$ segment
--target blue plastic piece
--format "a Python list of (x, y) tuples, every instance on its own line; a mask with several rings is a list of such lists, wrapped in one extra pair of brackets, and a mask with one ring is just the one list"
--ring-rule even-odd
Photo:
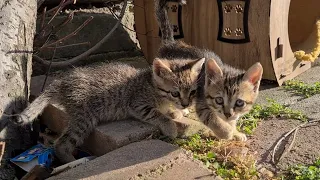
[(54, 153), (53, 148), (47, 148), (42, 145), (42, 144), (38, 144), (34, 146), (21, 154), (11, 159), (12, 162), (28, 162), (32, 160), (37, 157), (38, 157), (38, 164), (47, 167), (45, 168), (49, 168), (51, 165), (54, 157)]

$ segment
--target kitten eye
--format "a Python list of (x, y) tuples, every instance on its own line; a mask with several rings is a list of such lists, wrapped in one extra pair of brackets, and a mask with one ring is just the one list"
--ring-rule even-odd
[(243, 107), (244, 105), (244, 101), (240, 99), (238, 99), (235, 104), (237, 107)]
[(192, 90), (190, 93), (190, 96), (192, 96), (196, 94), (196, 90)]
[(177, 91), (173, 91), (172, 93), (171, 91), (171, 95), (174, 97), (179, 97), (180, 95), (181, 94)]
[(216, 104), (221, 105), (225, 104), (224, 103), (224, 99), (221, 97), (216, 97), (215, 100)]

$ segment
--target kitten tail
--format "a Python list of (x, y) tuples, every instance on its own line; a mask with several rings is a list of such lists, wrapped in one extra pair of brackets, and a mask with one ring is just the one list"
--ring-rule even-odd
[(31, 123), (39, 114), (41, 114), (44, 109), (49, 103), (51, 98), (47, 93), (43, 93), (37, 98), (21, 113), (19, 115), (14, 121), (15, 121), (15, 123), (22, 125)]
[[(174, 34), (173, 29), (168, 16), (167, 5), (168, 0), (155, 0), (155, 6), (156, 16), (162, 35), (162, 39), (163, 43), (171, 43), (175, 41), (174, 38)], [(176, 1), (179, 2), (181, 4), (185, 4), (185, 1), (181, 0)]]

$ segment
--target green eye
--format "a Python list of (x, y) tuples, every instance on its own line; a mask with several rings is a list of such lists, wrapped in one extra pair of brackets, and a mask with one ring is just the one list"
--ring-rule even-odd
[(215, 99), (215, 103), (219, 105), (223, 105), (224, 103), (224, 99), (221, 97), (216, 97)]
[(177, 91), (173, 91), (172, 93), (171, 91), (171, 95), (174, 97), (179, 97), (180, 95), (181, 94)]
[(238, 99), (235, 104), (235, 106), (239, 107), (243, 107), (245, 103), (243, 100), (239, 99)]

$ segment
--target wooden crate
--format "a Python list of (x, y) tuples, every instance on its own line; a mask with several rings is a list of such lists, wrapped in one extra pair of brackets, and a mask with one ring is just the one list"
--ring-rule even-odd
[[(289, 80), (302, 73), (311, 67), (311, 62), (296, 60), (293, 53), (295, 50), (302, 49), (307, 51), (311, 50), (315, 40), (315, 23), (320, 14), (320, 0), (314, 0), (236, 0), (187, 0), (187, 5), (181, 6), (173, 2), (169, 3), (169, 13), (170, 20), (176, 31), (175, 38), (180, 39), (190, 44), (198, 47), (211, 49), (219, 55), (224, 62), (238, 68), (246, 69), (256, 62), (261, 62), (264, 68), (263, 79), (276, 80), (280, 86), (285, 80)], [(155, 56), (160, 43), (160, 36), (159, 29), (154, 12), (154, 0), (134, 0), (135, 25), (139, 41), (144, 54), (150, 63)]]

